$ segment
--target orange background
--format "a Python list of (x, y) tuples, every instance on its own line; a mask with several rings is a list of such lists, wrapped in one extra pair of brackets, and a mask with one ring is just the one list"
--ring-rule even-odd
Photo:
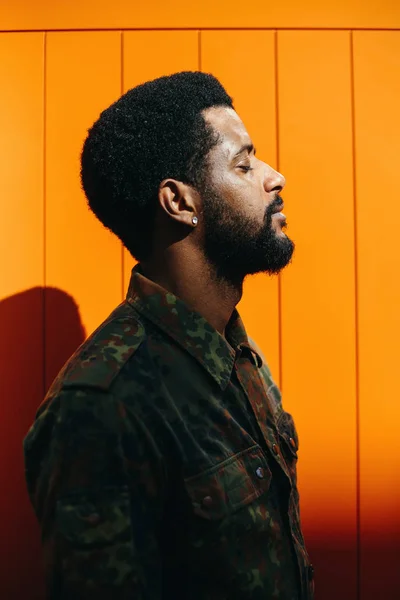
[(79, 184), (79, 154), (86, 131), (98, 114), (125, 90), (145, 80), (175, 71), (199, 69), (214, 73), (225, 84), (256, 145), (259, 156), (282, 171), (288, 181), (284, 194), (290, 234), (298, 244), (294, 264), (277, 279), (260, 275), (249, 279), (239, 308), (249, 333), (261, 345), (281, 386), (286, 410), (294, 414), (300, 435), (299, 479), (304, 530), (316, 575), (316, 600), (394, 600), (399, 598), (400, 480), (398, 341), (400, 337), (400, 252), (396, 233), (400, 225), (400, 30), (400, 4), (397, 0), (255, 1), (151, 2), (107, 1), (0, 0), (0, 172), (1, 194), (0, 245), (0, 412), (2, 428), (0, 455), (1, 477), (0, 595), (3, 600), (43, 600), (38, 531), (25, 491), (21, 444), (36, 409), (55, 374), (74, 349), (124, 297), (132, 261), (115, 238), (99, 224), (87, 208)]

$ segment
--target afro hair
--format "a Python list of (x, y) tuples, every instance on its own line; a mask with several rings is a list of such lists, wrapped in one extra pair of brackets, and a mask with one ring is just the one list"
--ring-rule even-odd
[(212, 75), (199, 72), (182, 72), (149, 81), (130, 90), (103, 112), (88, 132), (81, 155), (81, 181), (90, 208), (101, 222), (117, 236), (136, 259), (144, 260), (151, 254), (152, 237), (159, 185), (163, 179), (172, 178), (196, 187), (200, 185), (206, 168), (206, 158), (212, 147), (218, 143), (218, 135), (206, 122), (201, 111), (214, 106), (233, 107), (232, 100), (218, 80)]

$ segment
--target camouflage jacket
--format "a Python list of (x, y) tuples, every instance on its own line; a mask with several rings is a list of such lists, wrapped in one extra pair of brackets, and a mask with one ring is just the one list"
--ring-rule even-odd
[(191, 311), (182, 301), (143, 276), (138, 265), (134, 270), (126, 299), (71, 357), (52, 385), (24, 442), (27, 488), (42, 530), (48, 597), (53, 600), (310, 600), (313, 596), (312, 568), (306, 551), (300, 525), (296, 470), (298, 439), (292, 417), (282, 409), (281, 396), (264, 361), (249, 340), (236, 309), (222, 337), (200, 314)]

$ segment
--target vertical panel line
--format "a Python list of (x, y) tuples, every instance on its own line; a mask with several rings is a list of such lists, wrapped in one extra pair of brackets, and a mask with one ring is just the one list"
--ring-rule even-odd
[[(279, 101), (278, 68), (278, 31), (274, 30), (274, 47), (275, 91), (276, 134), (276, 167), (278, 171), (280, 168), (280, 163), (279, 124)], [(282, 354), (282, 276), (280, 273), (278, 276), (278, 351), (279, 373), (279, 386), (281, 391), (283, 392), (283, 377)]]
[(46, 149), (47, 127), (47, 32), (43, 32), (43, 185), (43, 249), (43, 282), (42, 325), (43, 371), (43, 392), (42, 396), (46, 395), (47, 365), (47, 305), (46, 301), (47, 293), (47, 173), (46, 162), (47, 154)]
[(356, 141), (355, 118), (355, 93), (354, 70), (354, 56), (353, 33), (351, 29), (350, 34), (350, 67), (351, 89), (351, 108), (352, 130), (352, 149), (353, 171), (353, 194), (354, 204), (353, 208), (354, 216), (354, 254), (355, 296), (355, 365), (356, 419), (356, 517), (357, 539), (357, 600), (361, 599), (361, 520), (360, 497), (360, 405), (359, 366), (359, 307), (358, 284), (358, 239), (357, 216), (357, 195), (356, 172)]
[[(121, 67), (120, 78), (121, 85), (120, 92), (123, 96), (125, 83), (124, 80), (124, 32), (122, 29), (120, 32), (120, 63)], [(125, 290), (126, 286), (125, 279), (125, 255), (124, 246), (121, 241), (121, 301), (123, 301), (125, 296)]]

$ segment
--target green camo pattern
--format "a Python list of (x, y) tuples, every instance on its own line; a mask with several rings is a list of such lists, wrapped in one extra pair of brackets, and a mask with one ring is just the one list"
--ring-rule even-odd
[(181, 300), (144, 277), (138, 265), (133, 271), (127, 298), (72, 356), (53, 383), (24, 442), (27, 488), (41, 526), (48, 598), (54, 600), (313, 600), (312, 570), (301, 530), (296, 473), (298, 438), (292, 417), (283, 410), (280, 393), (258, 348), (247, 336), (237, 310), (233, 314), (223, 338), (200, 314), (192, 312)]

